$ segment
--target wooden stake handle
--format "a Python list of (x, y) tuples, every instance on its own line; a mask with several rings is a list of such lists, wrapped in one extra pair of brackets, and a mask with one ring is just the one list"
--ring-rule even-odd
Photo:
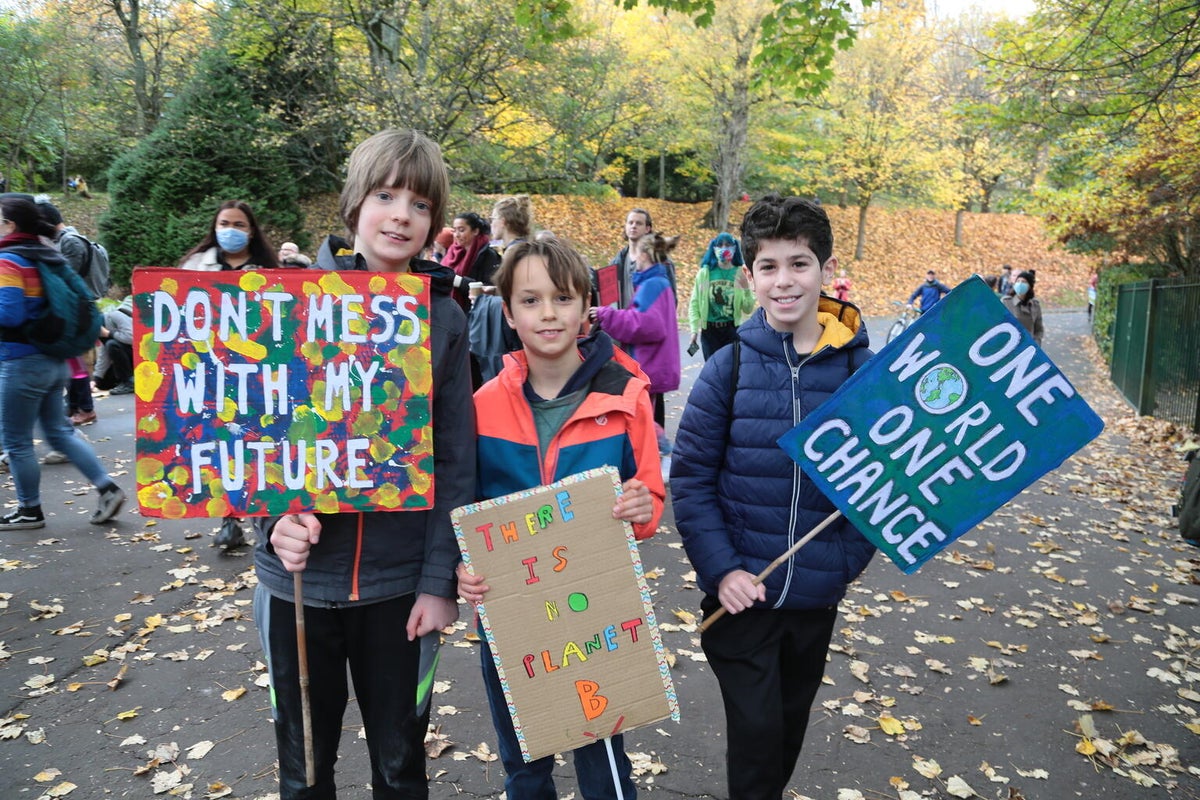
[[(841, 511), (835, 511), (778, 557), (761, 572), (753, 578), (753, 585), (759, 585), (777, 568), (782, 565), (803, 546), (841, 516)], [(700, 625), (699, 630), (703, 633), (718, 619), (725, 615), (726, 611), (722, 605)]]
[(313, 740), (306, 639), (303, 599), (302, 572), (294, 572), (294, 601), (300, 689), (301, 696), (305, 759), (306, 785), (311, 788), (316, 782), (316, 770)]

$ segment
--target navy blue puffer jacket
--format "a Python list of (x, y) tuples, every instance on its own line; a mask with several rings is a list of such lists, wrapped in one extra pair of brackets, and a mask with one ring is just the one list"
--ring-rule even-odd
[[(681, 422), (672, 459), (671, 493), (676, 522), (702, 591), (715, 597), (722, 577), (738, 568), (756, 575), (836, 509), (776, 441), (833, 394), (842, 383), (871, 356), (866, 330), (856, 306), (822, 296), (817, 317), (826, 330), (813, 354), (801, 360), (791, 344), (791, 335), (770, 329), (760, 308), (739, 330), (741, 346), (732, 424), (730, 408), (734, 347), (721, 348), (704, 366), (689, 397)], [(876, 548), (842, 518), (809, 542), (765, 580), (767, 601), (758, 607), (808, 609), (835, 606), (869, 562)]]

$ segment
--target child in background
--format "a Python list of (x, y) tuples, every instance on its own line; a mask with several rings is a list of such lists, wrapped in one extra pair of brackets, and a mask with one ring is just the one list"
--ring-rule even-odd
[(633, 276), (634, 296), (629, 309), (619, 309), (608, 306), (591, 308), (587, 318), (597, 323), (614, 339), (630, 346), (630, 353), (649, 377), (651, 398), (654, 405), (654, 421), (665, 429), (665, 393), (679, 388), (681, 372), (676, 306), (665, 263), (678, 241), (678, 237), (666, 237), (658, 233), (648, 233), (632, 243), (636, 270)]
[(844, 269), (838, 270), (838, 277), (833, 280), (832, 287), (834, 290), (836, 299), (845, 302), (850, 302), (850, 293), (852, 286), (852, 282)]
[[(609, 336), (598, 330), (584, 340), (577, 337), (587, 312), (591, 287), (590, 272), (581, 255), (554, 237), (518, 243), (507, 249), (495, 278), (507, 321), (519, 334), (523, 349), (506, 356), (503, 371), (475, 394), (479, 498), (488, 499), (556, 481), (585, 470), (608, 465), (619, 469), (624, 489), (613, 510), (613, 517), (630, 521), (638, 540), (653, 535), (664, 507), (665, 490), (661, 479), (646, 378), (634, 361), (614, 346)], [(554, 756), (524, 763), (491, 652), (485, 640), (481, 644), (482, 669), (506, 778), (505, 785), (507, 800), (551, 800), (558, 797), (553, 782)], [(573, 753), (580, 794), (586, 800), (609, 800), (617, 797), (614, 781), (619, 775), (622, 798), (633, 800), (635, 792), (621, 734), (611, 737), (617, 766), (613, 772), (603, 740), (577, 749)], [(458, 594), (472, 605), (484, 601), (488, 588), (484, 577), (458, 565)], [(612, 463), (609, 454), (624, 454), (619, 463)]]
[(755, 302), (748, 280), (742, 268), (744, 264), (739, 244), (731, 234), (722, 232), (709, 243), (696, 276), (689, 304), (688, 317), (691, 341), (688, 351), (691, 356), (699, 346), (705, 361), (716, 351), (733, 340), (736, 328), (753, 311)]
[[(353, 238), (330, 237), (320, 248), (317, 268), (417, 273), (432, 284), (429, 317), (432, 355), (432, 420), (436, 483), (433, 509), (420, 511), (319, 514), (304, 513), (260, 520), (255, 562), (258, 581), (254, 611), (269, 669), (278, 753), (281, 800), (335, 797), (334, 769), (348, 695), (347, 664), (362, 715), (372, 767), (370, 781), (374, 798), (425, 798), (428, 792), (423, 741), (428, 727), (430, 692), (440, 630), (457, 619), (454, 569), (460, 557), (449, 517), (450, 510), (475, 499), (474, 408), (471, 401), (465, 316), (451, 295), (452, 271), (416, 257), (440, 229), (450, 188), (440, 147), (422, 135), (410, 130), (386, 130), (367, 139), (352, 152), (340, 203), (341, 216)], [(307, 789), (292, 575), (302, 571), (316, 777), (316, 786)]]
[(813, 699), (821, 683), (839, 601), (873, 556), (874, 546), (843, 519), (829, 526), (759, 585), (753, 578), (836, 509), (778, 445), (776, 440), (827, 399), (870, 356), (866, 328), (857, 308), (820, 293), (836, 269), (831, 228), (824, 209), (808, 200), (770, 195), (749, 208), (740, 228), (751, 284), (760, 307), (738, 330), (740, 345), (721, 349), (703, 367), (683, 413), (673, 455), (671, 491), (678, 529), (704, 595), (701, 607), (707, 616), (721, 606), (730, 614), (702, 633), (701, 644), (720, 686), (726, 712), (728, 796), (735, 800), (783, 797), (801, 749)]

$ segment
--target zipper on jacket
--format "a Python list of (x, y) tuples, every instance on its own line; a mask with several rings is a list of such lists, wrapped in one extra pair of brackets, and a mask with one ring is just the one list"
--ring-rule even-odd
[(349, 601), (357, 601), (360, 599), (359, 594), (359, 576), (363, 546), (364, 524), (364, 512), (358, 512), (356, 546), (352, 570), (351, 589)]

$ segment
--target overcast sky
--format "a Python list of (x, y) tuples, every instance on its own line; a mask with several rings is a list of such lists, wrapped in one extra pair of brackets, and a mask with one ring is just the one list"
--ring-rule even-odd
[(927, 10), (936, 12), (939, 17), (954, 17), (973, 6), (998, 14), (1003, 14), (1016, 18), (1024, 17), (1035, 9), (1035, 0), (926, 0)]

